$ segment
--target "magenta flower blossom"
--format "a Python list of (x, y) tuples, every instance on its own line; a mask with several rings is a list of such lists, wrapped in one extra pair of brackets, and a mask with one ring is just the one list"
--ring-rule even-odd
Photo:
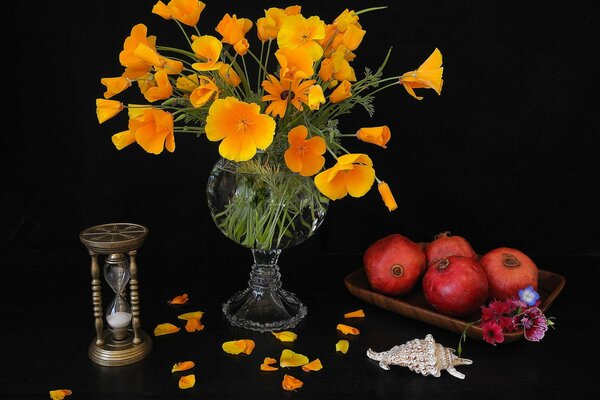
[(543, 338), (548, 328), (548, 321), (540, 309), (536, 307), (532, 307), (515, 316), (513, 319), (515, 325), (523, 329), (525, 338), (530, 341), (538, 342)]
[(488, 307), (482, 306), (482, 317), (481, 319), (483, 323), (492, 322), (500, 326), (501, 329), (511, 331), (515, 330), (513, 319), (511, 314), (516, 308), (510, 300), (502, 301), (495, 300), (490, 303)]
[(496, 343), (501, 343), (504, 341), (504, 337), (503, 330), (501, 326), (494, 322), (487, 322), (482, 324), (483, 338), (486, 342), (496, 346)]
[(519, 299), (529, 306), (535, 306), (539, 299), (540, 299), (540, 295), (534, 290), (532, 286), (529, 286), (526, 288), (518, 291)]

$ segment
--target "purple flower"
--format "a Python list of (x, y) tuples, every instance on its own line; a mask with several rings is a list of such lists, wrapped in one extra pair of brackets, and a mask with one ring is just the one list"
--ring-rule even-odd
[(527, 304), (530, 307), (535, 305), (539, 299), (540, 297), (539, 293), (538, 293), (534, 290), (532, 286), (529, 286), (524, 289), (518, 291), (518, 293), (520, 300)]
[(524, 336), (527, 340), (536, 342), (541, 340), (543, 338), (548, 327), (548, 321), (540, 309), (535, 307), (524, 310), (521, 314), (516, 315), (513, 319), (514, 324), (524, 330)]

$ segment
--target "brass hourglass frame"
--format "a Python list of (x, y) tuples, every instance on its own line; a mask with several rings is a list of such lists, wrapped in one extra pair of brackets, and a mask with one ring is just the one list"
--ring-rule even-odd
[[(86, 247), (91, 257), (92, 293), (93, 307), (96, 336), (89, 347), (88, 354), (91, 360), (99, 365), (110, 366), (119, 366), (131, 364), (140, 361), (148, 355), (152, 348), (152, 340), (142, 331), (140, 320), (138, 269), (136, 259), (137, 252), (147, 237), (148, 229), (140, 225), (128, 223), (112, 223), (92, 227), (80, 232), (80, 240)], [(101, 269), (98, 258), (104, 254), (107, 260), (113, 258), (129, 260), (129, 271), (130, 275), (129, 286), (131, 314), (131, 328), (125, 338), (121, 333), (115, 337), (110, 329), (104, 329), (105, 323), (103, 317)]]

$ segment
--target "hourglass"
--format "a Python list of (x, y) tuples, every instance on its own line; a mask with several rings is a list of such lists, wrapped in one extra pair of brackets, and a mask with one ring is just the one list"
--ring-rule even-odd
[[(127, 223), (115, 223), (92, 227), (80, 232), (80, 240), (86, 246), (92, 259), (91, 271), (92, 277), (92, 294), (96, 333), (96, 337), (89, 347), (88, 354), (91, 360), (99, 365), (112, 366), (127, 365), (141, 360), (150, 353), (152, 346), (151, 339), (140, 329), (140, 315), (136, 256), (148, 233), (148, 229), (140, 225)], [(105, 255), (103, 271), (104, 278), (114, 295), (114, 299), (110, 302), (103, 315), (100, 269), (98, 259), (99, 255)], [(127, 296), (127, 288), (129, 288), (129, 302)]]

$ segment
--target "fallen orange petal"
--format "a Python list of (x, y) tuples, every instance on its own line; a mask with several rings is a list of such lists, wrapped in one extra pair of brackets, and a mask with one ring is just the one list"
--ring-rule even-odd
[(154, 336), (158, 336), (175, 333), (179, 331), (181, 329), (180, 328), (170, 323), (164, 323), (156, 326), (154, 330)]
[(192, 311), (194, 312), (190, 312), (182, 314), (178, 316), (178, 319), (184, 320), (197, 319), (201, 319), (204, 313), (205, 312), (199, 311)]
[(280, 359), (280, 367), (296, 367), (304, 365), (309, 362), (308, 358), (304, 355), (298, 353), (292, 352), (294, 351), (288, 349), (284, 349), (281, 354)]
[(360, 318), (365, 317), (365, 314), (363, 310), (361, 309), (354, 311), (344, 314), (344, 318)]
[(248, 339), (244, 339), (244, 341), (246, 345), (245, 350), (244, 348), (243, 352), (248, 355), (251, 354), (255, 347), (255, 342), (252, 340)]
[(57, 390), (53, 390), (49, 391), (50, 397), (53, 400), (61, 400), (68, 396), (72, 394), (72, 391), (68, 389), (59, 389)]
[(344, 324), (338, 324), (337, 326), (337, 330), (341, 331), (344, 334), (358, 335), (360, 332), (358, 329)]
[(186, 331), (189, 332), (200, 331), (204, 329), (204, 325), (200, 322), (200, 320), (196, 318), (190, 318), (187, 322), (185, 326)]
[(318, 358), (302, 366), (302, 370), (306, 372), (313, 371), (318, 371), (322, 369), (324, 367)]
[(168, 304), (174, 305), (179, 304), (183, 304), (187, 303), (188, 299), (188, 295), (189, 294), (185, 293), (184, 294), (177, 296), (171, 300), (168, 301)]
[(224, 342), (222, 345), (223, 350), (227, 353), (236, 355), (242, 353), (247, 354), (251, 354), (255, 346), (254, 341), (249, 339), (243, 339), (239, 340)]
[(264, 363), (260, 366), (261, 371), (275, 371), (279, 369), (276, 367), (271, 366)]
[(339, 340), (336, 344), (336, 351), (343, 352), (341, 353), (346, 354), (349, 348), (349, 342), (346, 340)]
[(277, 339), (283, 342), (293, 342), (297, 339), (297, 335), (293, 332), (289, 331), (283, 331), (281, 332), (271, 332)]
[(179, 379), (179, 388), (182, 389), (187, 389), (192, 388), (195, 384), (195, 377), (194, 373), (189, 375), (183, 376)]
[(181, 362), (178, 362), (172, 366), (172, 373), (177, 372), (188, 370), (194, 367), (195, 363), (192, 361), (185, 361)]
[(265, 358), (263, 362), (264, 364), (269, 365), (276, 363), (277, 361), (276, 359), (269, 357), (265, 357)]
[(282, 382), (282, 386), (284, 390), (288, 391), (292, 391), (296, 389), (300, 388), (303, 386), (303, 382), (294, 377), (290, 375), (285, 374)]

